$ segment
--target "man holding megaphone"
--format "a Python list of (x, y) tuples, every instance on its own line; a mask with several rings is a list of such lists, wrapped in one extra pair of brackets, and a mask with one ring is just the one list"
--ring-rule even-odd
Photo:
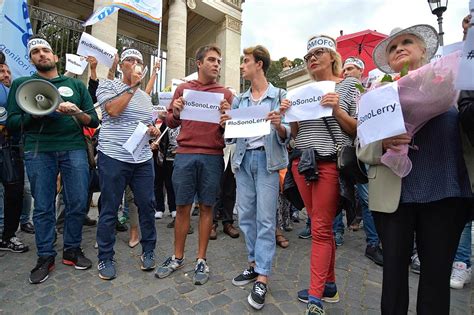
[(35, 201), (33, 219), (36, 230), (35, 234), (38, 258), (36, 266), (31, 272), (29, 279), (30, 283), (37, 284), (46, 280), (54, 266), (56, 252), (54, 248), (55, 232), (55, 211), (56, 181), (59, 171), (62, 176), (66, 209), (64, 233), (63, 263), (81, 270), (91, 268), (92, 262), (84, 256), (81, 247), (82, 229), (87, 203), (89, 172), (85, 141), (82, 131), (82, 125), (96, 128), (99, 123), (91, 98), (85, 85), (79, 80), (59, 75), (56, 65), (58, 58), (47, 41), (38, 37), (32, 37), (29, 41), (27, 47), (31, 63), (36, 67), (37, 72), (30, 77), (23, 77), (15, 80), (12, 84), (8, 100), (8, 110), (7, 129), (21, 131), (24, 135), (24, 157), (33, 197)]

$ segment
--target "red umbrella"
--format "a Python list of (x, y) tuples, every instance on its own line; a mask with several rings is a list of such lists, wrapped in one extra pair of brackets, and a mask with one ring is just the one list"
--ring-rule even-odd
[(365, 69), (363, 74), (363, 78), (367, 76), (369, 71), (373, 70), (376, 67), (372, 59), (372, 53), (377, 44), (382, 40), (387, 37), (387, 35), (370, 30), (365, 30), (359, 32), (345, 35), (341, 36), (336, 39), (337, 43), (337, 51), (341, 54), (343, 61), (349, 57), (352, 56), (356, 57), (364, 61), (365, 65)]

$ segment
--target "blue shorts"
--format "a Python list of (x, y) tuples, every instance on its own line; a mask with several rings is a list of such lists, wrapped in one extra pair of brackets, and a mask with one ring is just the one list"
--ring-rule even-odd
[(223, 155), (195, 154), (176, 154), (174, 162), (174, 167), (172, 177), (173, 186), (175, 194), (176, 205), (180, 206), (192, 204), (194, 200), (194, 196), (197, 195), (199, 202), (207, 206), (214, 206), (220, 191), (220, 183), (224, 168)]

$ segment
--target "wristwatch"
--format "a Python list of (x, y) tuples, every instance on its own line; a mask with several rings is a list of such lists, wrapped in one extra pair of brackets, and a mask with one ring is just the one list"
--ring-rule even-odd
[(129, 90), (128, 88), (126, 92), (129, 94), (133, 95), (135, 91), (134, 90), (133, 88), (129, 88)]

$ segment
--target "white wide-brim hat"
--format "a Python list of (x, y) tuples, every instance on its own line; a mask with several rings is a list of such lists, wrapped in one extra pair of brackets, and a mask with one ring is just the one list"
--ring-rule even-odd
[(391, 31), (390, 36), (380, 42), (375, 48), (373, 52), (373, 60), (377, 67), (377, 68), (386, 73), (394, 73), (395, 71), (390, 67), (388, 63), (387, 52), (387, 48), (391, 41), (400, 35), (409, 34), (416, 36), (424, 42), (426, 46), (426, 60), (430, 60), (435, 54), (438, 48), (439, 43), (438, 34), (436, 30), (432, 26), (424, 24), (415, 25), (405, 29), (396, 28)]

